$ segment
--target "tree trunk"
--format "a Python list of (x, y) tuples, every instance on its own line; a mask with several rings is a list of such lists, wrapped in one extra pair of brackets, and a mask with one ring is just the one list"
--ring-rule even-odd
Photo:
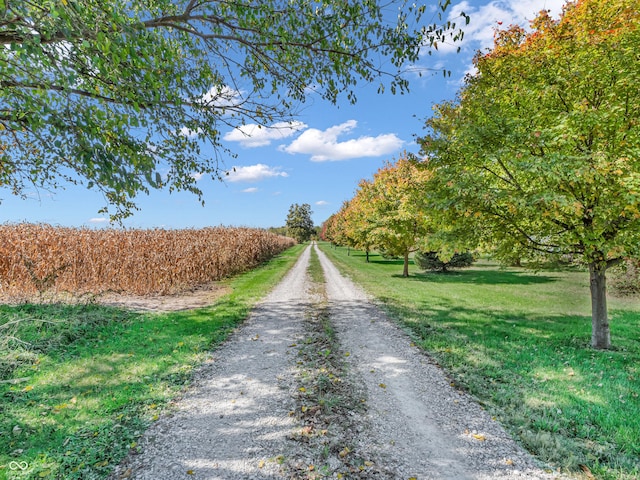
[(404, 260), (403, 277), (409, 277), (409, 252), (405, 252), (404, 255)]
[(592, 335), (591, 344), (593, 348), (600, 349), (607, 349), (611, 348), (610, 332), (608, 318), (606, 292), (606, 271), (608, 266), (593, 262), (589, 264), (592, 311)]
[(366, 263), (369, 263), (369, 249), (367, 246), (366, 251)]

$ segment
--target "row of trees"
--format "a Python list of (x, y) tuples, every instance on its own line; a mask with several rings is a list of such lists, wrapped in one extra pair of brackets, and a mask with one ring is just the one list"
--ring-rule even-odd
[[(376, 173), (373, 182), (362, 181), (355, 196), (324, 227), (331, 240), (366, 249), (383, 244), (381, 237), (395, 238), (405, 257), (417, 247), (452, 251), (470, 245), (486, 248), (506, 262), (567, 254), (589, 267), (592, 305), (592, 347), (605, 349), (611, 346), (606, 297), (606, 270), (628, 257), (640, 256), (640, 75), (637, 53), (640, 49), (640, 15), (633, 0), (582, 0), (568, 4), (559, 20), (554, 20), (543, 10), (533, 22), (531, 33), (515, 26), (496, 32), (494, 49), (486, 54), (478, 54), (474, 61), (477, 73), (468, 77), (456, 100), (436, 105), (434, 115), (426, 122), (427, 134), (419, 139), (421, 160), (408, 156)], [(372, 222), (372, 218), (385, 219), (384, 223)]]
[(367, 254), (367, 262), (370, 249), (375, 248), (381, 251), (386, 255), (402, 257), (404, 261), (403, 276), (409, 276), (409, 254), (421, 248), (427, 248), (427, 239), (434, 230), (431, 214), (427, 206), (428, 198), (424, 193), (432, 174), (415, 156), (407, 154), (394, 164), (388, 163), (375, 174), (372, 181), (361, 180), (355, 195), (351, 200), (344, 202), (341, 209), (323, 224), (322, 237), (336, 244), (345, 245), (364, 250)]

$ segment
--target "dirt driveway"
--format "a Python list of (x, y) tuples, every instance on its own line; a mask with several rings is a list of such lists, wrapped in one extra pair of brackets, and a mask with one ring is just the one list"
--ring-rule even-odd
[[(115, 472), (112, 479), (130, 478), (155, 480), (210, 479), (352, 478), (401, 479), (547, 479), (559, 477), (542, 469), (470, 398), (453, 388), (443, 372), (423, 353), (413, 346), (410, 338), (371, 303), (361, 289), (345, 278), (315, 246), (308, 247), (288, 275), (254, 310), (250, 317), (199, 371), (192, 387), (176, 403), (175, 408), (151, 427), (140, 442), (141, 452), (130, 456)], [(316, 249), (324, 271), (325, 285), (313, 283), (306, 273), (312, 248)]]

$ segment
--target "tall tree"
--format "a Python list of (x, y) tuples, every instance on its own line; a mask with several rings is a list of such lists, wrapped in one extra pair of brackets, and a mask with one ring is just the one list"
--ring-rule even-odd
[(309, 204), (293, 204), (290, 207), (286, 222), (286, 226), (288, 235), (300, 243), (308, 241), (315, 232), (313, 221), (311, 217), (312, 213), (311, 208)]
[(475, 229), (497, 247), (497, 254), (503, 257), (569, 254), (582, 260), (589, 267), (592, 305), (592, 347), (605, 349), (611, 346), (606, 299), (606, 270), (624, 257), (640, 255), (640, 70), (637, 66), (640, 47), (640, 14), (635, 0), (581, 0), (568, 5), (559, 20), (555, 21), (543, 10), (532, 24), (533, 31), (528, 33), (516, 26), (496, 33), (495, 46), (491, 52), (476, 57), (477, 74), (468, 78), (456, 101), (438, 106), (432, 119), (426, 123), (431, 132), (421, 140), (423, 150), (437, 174), (432, 185), (452, 222), (472, 222), (483, 227)]
[[(185, 0), (140, 0), (131, 2), (115, 0), (0, 0), (0, 107), (0, 185), (21, 196), (29, 186), (54, 188), (70, 180), (101, 190), (119, 218), (132, 214), (135, 194), (162, 187), (201, 193), (195, 181), (202, 173), (221, 178), (225, 173), (218, 160), (228, 153), (221, 143), (221, 130), (252, 121), (266, 127), (274, 123), (291, 121), (299, 102), (303, 102), (310, 86), (324, 99), (336, 103), (343, 93), (351, 103), (355, 101), (354, 84), (380, 81), (380, 90), (403, 91), (408, 87), (401, 69), (417, 60), (421, 50), (449, 37), (456, 37), (455, 26), (423, 22), (426, 7), (409, 2), (278, 0), (255, 1)], [(214, 147), (211, 159), (200, 155), (205, 144)], [(391, 6), (398, 7), (397, 14), (389, 15)]]

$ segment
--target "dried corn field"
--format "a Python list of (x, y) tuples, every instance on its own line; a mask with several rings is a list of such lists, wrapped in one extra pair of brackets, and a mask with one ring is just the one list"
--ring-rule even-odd
[(161, 229), (137, 230), (72, 228), (56, 227), (44, 224), (9, 224), (0, 226), (0, 295), (15, 298), (44, 293), (98, 294), (106, 292), (140, 295), (175, 293), (227, 277), (251, 269), (293, 245), (294, 240), (257, 229), (217, 227), (198, 229), (168, 230)]

